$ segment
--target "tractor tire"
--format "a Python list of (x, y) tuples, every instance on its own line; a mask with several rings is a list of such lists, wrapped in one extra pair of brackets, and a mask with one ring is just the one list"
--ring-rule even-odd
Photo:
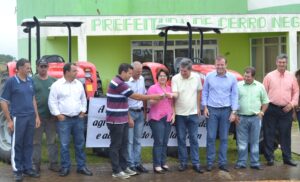
[[(7, 121), (1, 108), (0, 106), (0, 160), (6, 163), (10, 163), (11, 161), (11, 136), (8, 130), (7, 123)], [(6, 71), (0, 73), (0, 95), (2, 95), (3, 90), (5, 83), (8, 77), (8, 72)]]

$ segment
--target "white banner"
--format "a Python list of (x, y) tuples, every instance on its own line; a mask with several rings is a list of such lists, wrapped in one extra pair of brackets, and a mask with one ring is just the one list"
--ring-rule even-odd
[[(91, 98), (89, 104), (88, 124), (87, 129), (86, 147), (109, 147), (110, 141), (109, 131), (106, 125), (106, 98)], [(151, 129), (148, 123), (145, 123), (143, 132), (142, 137), (142, 146), (153, 146), (153, 139)], [(198, 133), (197, 138), (198, 136), (199, 147), (206, 147), (206, 121), (202, 119), (199, 124)], [(177, 138), (176, 131), (173, 125), (170, 133), (168, 146), (177, 146)], [(187, 135), (187, 145), (189, 145), (189, 140)]]

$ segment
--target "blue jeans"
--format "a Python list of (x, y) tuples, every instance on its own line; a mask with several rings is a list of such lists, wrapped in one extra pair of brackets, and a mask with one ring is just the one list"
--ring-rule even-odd
[(129, 112), (131, 116), (134, 121), (134, 128), (129, 128), (128, 133), (128, 160), (127, 158), (128, 165), (129, 167), (133, 167), (139, 165), (141, 162), (141, 140), (144, 124), (144, 114), (141, 110), (141, 112), (129, 111)]
[(65, 117), (67, 118), (63, 121), (58, 121), (57, 124), (57, 128), (59, 136), (60, 142), (61, 167), (63, 168), (70, 169), (71, 165), (70, 155), (69, 148), (71, 138), (70, 137), (71, 133), (73, 135), (73, 139), (75, 150), (75, 156), (77, 164), (77, 169), (79, 170), (85, 167), (85, 162), (86, 158), (84, 150), (85, 141), (84, 132), (84, 121), (82, 118), (78, 117)]
[(153, 165), (154, 167), (158, 167), (162, 166), (166, 164), (167, 154), (167, 146), (169, 138), (169, 136), (171, 129), (171, 123), (166, 121), (167, 117), (164, 117), (158, 121), (152, 120), (149, 121), (150, 126), (152, 131), (152, 135), (154, 140), (153, 151), (152, 149), (153, 157)]
[(227, 156), (228, 140), (228, 136), (230, 124), (229, 118), (231, 113), (231, 108), (229, 107), (218, 108), (210, 107), (208, 106), (209, 113), (209, 117), (207, 120), (207, 165), (209, 166), (213, 165), (215, 159), (216, 151), (215, 144), (217, 133), (218, 130), (219, 132), (220, 146), (218, 160), (219, 158), (219, 166), (226, 165), (227, 163)]
[(248, 165), (247, 164), (248, 152), (248, 143), (250, 143), (250, 166), (258, 166), (260, 165), (259, 160), (259, 138), (261, 127), (261, 119), (257, 116), (250, 116), (252, 117), (244, 116), (240, 116), (240, 122), (236, 127), (237, 140), (238, 154), (238, 158), (237, 165), (244, 166)]
[(178, 144), (178, 150), (179, 162), (183, 165), (187, 165), (188, 161), (188, 157), (186, 143), (187, 133), (186, 131), (188, 130), (190, 146), (190, 154), (192, 165), (198, 165), (200, 164), (199, 159), (199, 148), (197, 134), (198, 136), (198, 131), (199, 119), (197, 114), (193, 115), (185, 116), (180, 115), (176, 115), (176, 128)]

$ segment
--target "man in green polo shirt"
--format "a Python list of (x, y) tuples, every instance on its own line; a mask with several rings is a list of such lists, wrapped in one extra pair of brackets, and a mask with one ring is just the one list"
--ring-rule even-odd
[(49, 164), (49, 169), (53, 171), (58, 172), (60, 168), (58, 164), (58, 149), (55, 141), (56, 137), (56, 121), (55, 117), (51, 115), (48, 105), (48, 99), (51, 85), (56, 81), (56, 79), (48, 75), (48, 64), (46, 60), (42, 58), (37, 63), (37, 72), (39, 73), (33, 76), (33, 80), (35, 85), (35, 89), (38, 111), (41, 121), (41, 126), (35, 129), (34, 140), (33, 163), (33, 165), (37, 172), (40, 172), (41, 156), (41, 146), (43, 133), (45, 132), (46, 135)]
[(247, 164), (248, 152), (248, 143), (250, 143), (250, 168), (259, 170), (261, 169), (259, 161), (259, 138), (261, 126), (261, 121), (264, 114), (268, 106), (269, 100), (267, 94), (263, 85), (259, 81), (254, 80), (255, 74), (255, 68), (249, 67), (245, 69), (244, 77), (244, 81), (240, 81), (238, 84), (239, 104), (238, 116), (236, 131), (237, 136), (238, 158), (235, 168), (238, 169), (246, 168)]

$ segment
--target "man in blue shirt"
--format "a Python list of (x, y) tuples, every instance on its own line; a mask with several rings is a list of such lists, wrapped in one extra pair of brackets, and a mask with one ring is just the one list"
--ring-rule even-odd
[(31, 73), (30, 63), (27, 59), (19, 59), (16, 64), (17, 74), (7, 80), (0, 98), (1, 107), (7, 120), (8, 124), (8, 128), (12, 135), (12, 139), (11, 162), (15, 179), (15, 181), (22, 181), (24, 174), (31, 177), (39, 177), (38, 173), (32, 169), (33, 140), (34, 132), (34, 128), (37, 127), (38, 128), (40, 124), (40, 120), (37, 111), (37, 107), (35, 98), (34, 87), (32, 79), (27, 76)]
[(230, 123), (236, 120), (236, 112), (238, 108), (238, 95), (237, 80), (234, 75), (226, 71), (227, 62), (224, 57), (220, 56), (216, 58), (215, 63), (216, 71), (212, 72), (208, 74), (205, 80), (203, 89), (202, 94), (202, 104), (204, 107), (204, 114), (207, 119), (207, 171), (211, 171), (215, 158), (216, 151), (215, 146), (215, 142), (217, 134), (217, 131), (219, 131), (220, 144), (219, 155), (219, 169), (224, 171), (229, 172), (227, 165), (227, 153), (228, 135)]

